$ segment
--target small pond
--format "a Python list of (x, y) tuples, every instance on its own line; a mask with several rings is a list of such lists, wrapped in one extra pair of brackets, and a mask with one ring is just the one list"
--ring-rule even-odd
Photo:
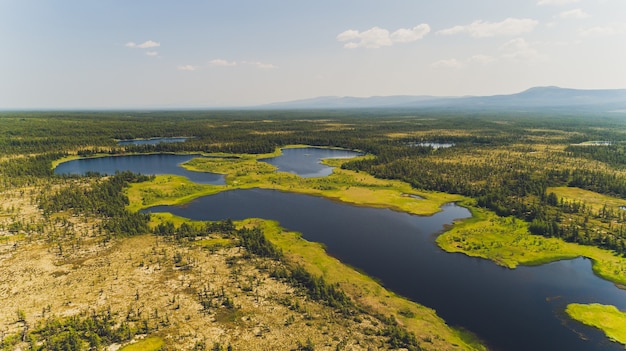
[(620, 290), (613, 284), (599, 278), (592, 273), (590, 260), (582, 258), (556, 262), (536, 267), (521, 267), (511, 271), (489, 261), (445, 252), (436, 246), (434, 239), (452, 220), (471, 216), (467, 209), (451, 204), (443, 207), (441, 212), (429, 217), (422, 217), (384, 209), (361, 207), (335, 202), (319, 197), (261, 189), (227, 191), (215, 195), (202, 197), (181, 206), (161, 206), (150, 208), (146, 212), (168, 212), (196, 220), (242, 219), (256, 217), (279, 221), (283, 227), (302, 233), (305, 239), (322, 243), (326, 246), (328, 253), (378, 279), (390, 290), (434, 309), (450, 325), (463, 327), (476, 333), (495, 351), (561, 350), (576, 351), (624, 350), (623, 346), (611, 342), (599, 331), (569, 319), (564, 312), (567, 303), (588, 303), (595, 302), (615, 305), (622, 310), (626, 309), (626, 291)]
[(206, 172), (196, 172), (187, 170), (179, 165), (194, 158), (203, 157), (199, 155), (152, 154), (148, 155), (110, 156), (104, 157), (77, 159), (59, 164), (54, 170), (55, 174), (84, 175), (90, 172), (95, 172), (107, 175), (112, 175), (119, 171), (129, 171), (146, 175), (153, 175), (170, 174), (183, 176), (194, 182), (202, 184), (225, 185), (225, 175)]
[(351, 158), (362, 155), (361, 153), (349, 150), (307, 147), (309, 148), (290, 148), (282, 149), (282, 154), (276, 157), (261, 159), (258, 161), (268, 163), (278, 168), (278, 171), (293, 173), (305, 178), (318, 177), (324, 177), (331, 174), (333, 168), (320, 163), (322, 159), (331, 158)]
[(188, 137), (157, 137), (159, 138), (139, 139), (131, 139), (119, 140), (116, 144), (122, 146), (129, 145), (155, 145), (161, 143), (174, 143), (183, 142), (189, 139)]

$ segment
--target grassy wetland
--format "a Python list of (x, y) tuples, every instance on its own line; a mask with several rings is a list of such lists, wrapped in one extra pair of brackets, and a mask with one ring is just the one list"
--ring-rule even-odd
[[(186, 203), (194, 198), (231, 189), (265, 188), (320, 196), (360, 206), (382, 207), (420, 215), (435, 214), (444, 203), (457, 202), (471, 209), (474, 217), (456, 224), (436, 240), (443, 249), (488, 259), (508, 268), (582, 256), (593, 259), (596, 275), (626, 286), (626, 212), (621, 208), (626, 202), (626, 157), (623, 150), (626, 123), (616, 117), (464, 115), (438, 115), (388, 111), (324, 112), (223, 112), (119, 113), (115, 112), (3, 113), (0, 117), (0, 256), (0, 337), (2, 350), (49, 349), (70, 344), (77, 349), (115, 347), (146, 349), (244, 349), (357, 350), (401, 348), (431, 350), (479, 350), (484, 348), (469, 335), (449, 327), (434, 311), (395, 295), (370, 278), (326, 255), (321, 245), (306, 241), (271, 222), (255, 219), (211, 225), (160, 214), (145, 218), (136, 211), (154, 205)], [(226, 174), (226, 186), (202, 185), (172, 174), (153, 177), (117, 176), (60, 177), (52, 175), (52, 165), (71, 158), (139, 153), (201, 153), (215, 157), (194, 159), (183, 166), (190, 170)], [(277, 155), (282, 147), (308, 145), (357, 149), (368, 155), (353, 159), (331, 159), (323, 162), (336, 168), (328, 178), (302, 178), (257, 160)], [(115, 139), (194, 136), (182, 143), (117, 146)], [(414, 145), (421, 142), (452, 143), (454, 147), (437, 149)], [(588, 140), (612, 140), (610, 145), (585, 145)], [(328, 292), (319, 296), (312, 294), (309, 286)], [(622, 318), (612, 323), (625, 328)], [(607, 330), (606, 325), (586, 323)]]
[(579, 304), (571, 304), (567, 306), (566, 312), (574, 319), (586, 324), (597, 328), (603, 330), (610, 339), (620, 343), (626, 345), (626, 331), (623, 326), (626, 322), (626, 313), (617, 309), (616, 307), (597, 304), (591, 304), (587, 305)]

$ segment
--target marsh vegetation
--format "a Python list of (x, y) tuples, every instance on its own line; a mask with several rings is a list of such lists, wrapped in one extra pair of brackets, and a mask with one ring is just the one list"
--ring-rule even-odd
[[(249, 275), (277, 285), (275, 289), (291, 296), (289, 306), (297, 303), (319, 312), (320, 319), (301, 319), (308, 338), (273, 336), (264, 326), (283, 324), (264, 319), (277, 315), (239, 301), (235, 296), (249, 296), (240, 283), (225, 278), (218, 283), (232, 302), (208, 293), (214, 304), (241, 304), (244, 313), (216, 310), (209, 323), (222, 331), (203, 335), (192, 326), (197, 317), (192, 308), (180, 315), (177, 323), (161, 324), (165, 311), (149, 318), (147, 334), (162, 337), (165, 349), (176, 343), (176, 334), (190, 346), (245, 348), (247, 337), (232, 338), (234, 328), (267, 336), (267, 346), (276, 343), (323, 349), (348, 345), (356, 349), (367, 349), (367, 345), (386, 345), (433, 349), (473, 348), (457, 332), (444, 325), (437, 317), (408, 317), (419, 307), (399, 298), (394, 308), (378, 299), (387, 294), (373, 283), (369, 310), (358, 303), (349, 319), (342, 307), (315, 300), (289, 279), (272, 277), (266, 267), (297, 262), (316, 279), (329, 280), (328, 273), (304, 254), (285, 254), (297, 244), (263, 232), (287, 257), (281, 259), (251, 255), (240, 239), (228, 233), (206, 233), (191, 240), (145, 235), (170, 219), (178, 229), (186, 220), (152, 216), (149, 222), (136, 211), (151, 205), (181, 203), (226, 189), (259, 187), (318, 195), (360, 205), (386, 207), (417, 214), (433, 214), (445, 202), (460, 201), (472, 210), (474, 218), (456, 226), (437, 240), (444, 249), (486, 258), (508, 267), (582, 256), (594, 259), (594, 271), (615, 283), (626, 284), (626, 235), (624, 201), (626, 197), (626, 160), (623, 155), (626, 122), (617, 115), (574, 115), (432, 114), (420, 112), (370, 110), (366, 111), (163, 112), (81, 112), (3, 113), (0, 117), (0, 192), (4, 200), (0, 212), (0, 242), (3, 258), (3, 298), (10, 298), (2, 309), (2, 346), (8, 349), (54, 342), (45, 338), (45, 321), (55, 316), (60, 326), (101, 315), (110, 305), (117, 327), (128, 316), (134, 292), (143, 301), (145, 284), (134, 283), (137, 289), (97, 304), (109, 287), (108, 297), (123, 283), (109, 282), (110, 276), (129, 282), (140, 274), (130, 268), (125, 276), (120, 261), (176, 272), (186, 278), (203, 262), (196, 253), (229, 276), (229, 262), (240, 262)], [(190, 170), (226, 174), (226, 185), (197, 184), (179, 176), (164, 175), (148, 179), (125, 179), (121, 176), (54, 176), (52, 165), (66, 158), (141, 153), (203, 153), (216, 158), (194, 158), (183, 166)], [(360, 150), (367, 155), (353, 160), (327, 160), (336, 169), (326, 178), (304, 178), (280, 172), (256, 159), (276, 156), (279, 149), (289, 145), (309, 145)], [(126, 259), (108, 250), (126, 245), (134, 240), (146, 240), (147, 247), (168, 251), (160, 256), (140, 253), (137, 244)], [(101, 273), (100, 282), (82, 275), (98, 253), (118, 269)], [(116, 140), (175, 136), (190, 136), (183, 142), (119, 146)], [(161, 277), (164, 291), (184, 296), (166, 283), (176, 277)], [(129, 329), (139, 331), (148, 315), (144, 311)], [(26, 260), (33, 263), (18, 271), (5, 265)], [(190, 306), (199, 303), (197, 291), (186, 290)], [(65, 284), (85, 294), (84, 300), (60, 287)], [(609, 145), (580, 145), (587, 140), (611, 140)], [(358, 301), (348, 285), (341, 288), (353, 303)], [(345, 338), (354, 326), (360, 336)], [(200, 290), (202, 276), (190, 286)], [(67, 327), (67, 340), (77, 340)], [(101, 343), (122, 342), (102, 337)], [(440, 144), (454, 145), (443, 149), (430, 146)], [(254, 222), (242, 222), (237, 231)], [(88, 344), (87, 331), (79, 335)], [(420, 202), (406, 194), (424, 197)], [(298, 324), (296, 314), (288, 325)]]

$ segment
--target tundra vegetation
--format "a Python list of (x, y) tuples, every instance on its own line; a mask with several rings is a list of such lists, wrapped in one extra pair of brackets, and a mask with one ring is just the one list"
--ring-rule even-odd
[[(0, 347), (7, 349), (77, 350), (118, 345), (148, 349), (248, 349), (252, 347), (308, 350), (398, 348), (431, 350), (482, 349), (470, 335), (448, 327), (433, 311), (396, 296), (370, 279), (328, 257), (321, 246), (284, 231), (275, 223), (251, 219), (239, 222), (200, 223), (162, 214), (149, 216), (136, 211), (152, 205), (183, 203), (199, 196), (235, 188), (261, 187), (312, 194), (360, 205), (386, 207), (417, 214), (434, 214), (443, 203), (457, 201), (470, 208), (474, 217), (456, 225), (436, 240), (443, 249), (486, 258), (511, 268), (519, 264), (535, 264), (583, 255), (594, 260), (594, 271), (604, 278), (626, 286), (626, 210), (626, 184), (625, 121), (620, 115), (448, 114), (408, 111), (362, 110), (358, 111), (80, 112), (9, 112), (0, 114), (0, 299)], [(195, 159), (184, 165), (188, 169), (226, 174), (226, 186), (198, 185), (176, 176), (147, 177), (124, 172), (113, 176), (55, 177), (52, 166), (70, 158), (139, 153), (201, 153), (217, 157)], [(275, 155), (290, 144), (362, 150), (367, 155), (351, 160), (327, 160), (336, 169), (330, 177), (306, 179), (278, 171), (257, 159)], [(191, 137), (184, 142), (136, 145), (117, 145), (122, 138)], [(435, 149), (427, 143), (446, 143), (454, 146)], [(425, 198), (418, 202), (408, 194)], [(611, 143), (584, 143), (599, 140)]]

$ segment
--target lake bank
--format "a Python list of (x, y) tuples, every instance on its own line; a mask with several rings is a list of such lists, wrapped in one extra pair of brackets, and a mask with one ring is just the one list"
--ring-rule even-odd
[(582, 304), (571, 304), (567, 306), (566, 313), (572, 318), (584, 324), (600, 329), (613, 341), (626, 345), (626, 313), (617, 309), (615, 306), (611, 306), (596, 304), (590, 304), (586, 305)]
[(569, 243), (557, 238), (548, 238), (541, 236), (533, 235), (529, 232), (527, 223), (512, 217), (504, 218), (484, 210), (472, 208), (473, 218), (458, 224), (437, 238), (438, 245), (446, 251), (463, 253), (470, 256), (488, 259), (502, 266), (513, 269), (520, 265), (531, 266), (580, 257), (585, 257), (593, 260), (593, 272), (599, 276), (620, 286), (626, 285), (626, 258), (615, 256), (611, 251), (595, 247)]
[(327, 254), (381, 282), (385, 288), (399, 295), (434, 309), (450, 325), (461, 326), (474, 332), (496, 349), (513, 350), (550, 350), (562, 347), (572, 350), (608, 350), (602, 342), (605, 336), (591, 328), (578, 327), (578, 332), (591, 339), (594, 343), (582, 342), (569, 326), (564, 326), (560, 311), (564, 311), (568, 302), (589, 302), (589, 295), (609, 304), (623, 304), (626, 294), (593, 274), (589, 260), (580, 259), (560, 261), (535, 267), (520, 267), (514, 270), (503, 269), (490, 262), (440, 250), (434, 243), (436, 236), (456, 218), (465, 218), (471, 214), (466, 209), (453, 205), (446, 205), (435, 215), (422, 217), (384, 209), (355, 206), (314, 196), (256, 188), (252, 189), (233, 189), (197, 199), (179, 206), (160, 206), (148, 208), (148, 212), (163, 212), (198, 220), (261, 218), (278, 221), (284, 230), (300, 232), (306, 241), (322, 243)]
[[(149, 206), (182, 203), (201, 196), (212, 194), (229, 189), (265, 188), (321, 196), (360, 206), (383, 207), (420, 215), (430, 215), (437, 212), (444, 203), (468, 200), (461, 196), (440, 193), (417, 191), (405, 182), (377, 179), (367, 174), (350, 171), (339, 168), (345, 160), (337, 159), (323, 160), (324, 164), (335, 167), (331, 175), (321, 178), (301, 178), (293, 174), (277, 172), (275, 167), (256, 160), (280, 155), (281, 148), (270, 154), (252, 155), (240, 154), (234, 160), (230, 154), (215, 154), (208, 158), (194, 158), (181, 166), (190, 171), (224, 173), (226, 186), (201, 185), (179, 178), (168, 176), (158, 177), (152, 182), (133, 186), (129, 192), (131, 202), (129, 209), (134, 211)], [(558, 239), (532, 235), (528, 232), (527, 225), (520, 221), (499, 218), (489, 212), (474, 208), (469, 200), (466, 204), (474, 213), (474, 219), (470, 220), (439, 237), (437, 243), (445, 250), (451, 252), (461, 252), (471, 256), (485, 258), (512, 269), (518, 265), (534, 265), (582, 256), (593, 259), (595, 272), (602, 277), (621, 285), (626, 285), (626, 259), (618, 257), (606, 250), (564, 242)], [(294, 145), (289, 147), (305, 149), (306, 145)], [(419, 201), (406, 194), (425, 198)], [(73, 160), (78, 157), (68, 157), (61, 161)], [(464, 242), (463, 246), (459, 243), (460, 237)], [(507, 225), (502, 221), (510, 221)]]
[[(215, 171), (220, 167), (230, 171), (222, 172), (228, 174), (226, 186), (209, 186), (202, 188), (200, 192), (211, 193), (216, 193), (235, 188), (246, 189), (257, 187), (292, 192), (306, 193), (319, 196), (332, 198), (344, 202), (370, 207), (389, 207), (409, 213), (431, 214), (440, 210), (437, 206), (431, 206), (429, 213), (428, 206), (433, 205), (434, 196), (430, 193), (417, 192), (406, 184), (398, 182), (397, 188), (391, 182), (374, 178), (363, 173), (356, 173), (338, 169), (329, 177), (316, 179), (303, 179), (291, 174), (278, 173), (270, 165), (261, 165), (253, 155), (247, 159), (234, 160), (212, 159), (196, 159), (190, 162), (186, 167)], [(182, 181), (174, 187), (167, 189), (167, 181), (163, 181), (164, 191), (160, 194), (151, 194), (151, 198), (140, 197), (143, 203), (157, 203), (161, 201), (180, 201), (182, 194), (187, 200), (199, 196), (197, 190), (185, 185)], [(561, 250), (539, 245), (538, 254), (545, 253), (550, 260), (556, 260), (570, 257), (558, 256), (553, 253)], [(508, 230), (504, 223), (496, 223), (494, 233), (502, 233)], [(493, 250), (501, 255), (492, 257), (498, 262), (505, 262), (504, 258), (511, 255), (502, 255), (503, 250)], [(426, 197), (427, 201), (414, 199), (406, 196), (407, 193)], [(526, 259), (527, 264), (545, 262), (540, 258)], [(489, 222), (490, 218), (481, 218), (483, 224), (494, 225)], [(332, 160), (329, 164), (340, 165), (342, 161)], [(469, 247), (464, 249), (470, 253), (478, 248)], [(511, 225), (516, 228), (520, 224), (511, 220)], [(150, 190), (146, 188), (143, 195), (148, 194)], [(483, 238), (482, 234), (474, 233), (479, 235), (475, 238)], [(515, 245), (516, 235), (511, 242)], [(456, 196), (456, 200), (464, 198)]]

